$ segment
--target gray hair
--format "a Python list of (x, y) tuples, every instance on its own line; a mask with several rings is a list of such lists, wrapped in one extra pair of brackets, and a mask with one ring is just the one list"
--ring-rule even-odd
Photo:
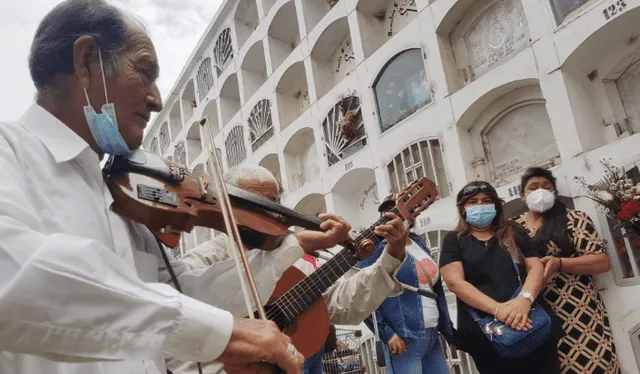
[(132, 26), (137, 26), (145, 30), (139, 20), (125, 14), (121, 10), (104, 0), (66, 0), (57, 6), (45, 16), (38, 27), (32, 44), (29, 59), (29, 67), (31, 76), (40, 96), (45, 90), (58, 89), (59, 79), (66, 75), (74, 74), (73, 51), (75, 41), (82, 36), (91, 36), (100, 48), (103, 60), (106, 75), (111, 75), (119, 64), (124, 54), (127, 37)]
[(280, 189), (279, 184), (273, 174), (267, 169), (259, 165), (247, 164), (236, 166), (228, 170), (224, 175), (223, 180), (227, 183), (237, 187), (240, 181), (247, 180), (258, 181), (262, 183), (269, 182), (274, 183), (278, 188), (278, 193), (280, 194)]

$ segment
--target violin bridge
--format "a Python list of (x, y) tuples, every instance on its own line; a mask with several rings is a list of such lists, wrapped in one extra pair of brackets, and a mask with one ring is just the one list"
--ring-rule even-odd
[(205, 200), (207, 197), (207, 190), (209, 183), (208, 179), (208, 175), (207, 173), (203, 173), (198, 179), (198, 183), (202, 199)]

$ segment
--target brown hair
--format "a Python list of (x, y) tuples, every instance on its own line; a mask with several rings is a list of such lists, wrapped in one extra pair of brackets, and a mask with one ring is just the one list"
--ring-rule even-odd
[(470, 234), (471, 228), (466, 219), (465, 205), (469, 199), (481, 192), (486, 194), (491, 200), (495, 206), (496, 210), (496, 216), (491, 224), (491, 228), (500, 245), (511, 254), (512, 258), (517, 262), (520, 263), (523, 256), (517, 246), (515, 239), (515, 224), (505, 218), (503, 209), (502, 200), (493, 188), (487, 189), (470, 194), (466, 196), (462, 196), (462, 192), (466, 187), (477, 186), (490, 185), (489, 183), (481, 181), (473, 181), (464, 186), (458, 195), (460, 198), (457, 204), (459, 219), (457, 224), (453, 231), (459, 234), (458, 236)]

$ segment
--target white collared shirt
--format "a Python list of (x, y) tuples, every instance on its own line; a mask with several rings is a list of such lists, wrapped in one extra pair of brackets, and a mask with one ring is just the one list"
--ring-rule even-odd
[[(232, 314), (181, 294), (168, 285), (156, 282), (165, 277), (158, 269), (157, 253), (153, 254), (153, 242), (141, 226), (127, 222), (110, 210), (112, 198), (102, 178), (98, 157), (82, 139), (44, 109), (34, 104), (17, 123), (0, 123), (0, 374), (165, 374), (164, 357), (168, 356), (190, 361), (211, 361), (222, 353), (230, 338), (233, 322)], [(215, 279), (213, 275), (200, 272), (191, 282), (197, 284), (198, 278)], [(184, 270), (179, 277), (189, 277)]]

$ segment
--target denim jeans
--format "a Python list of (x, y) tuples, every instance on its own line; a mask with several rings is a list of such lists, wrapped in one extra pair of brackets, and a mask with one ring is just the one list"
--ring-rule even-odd
[(321, 349), (316, 353), (312, 356), (305, 360), (304, 365), (304, 374), (323, 374), (323, 366), (324, 344)]
[(438, 339), (438, 335), (437, 328), (428, 328), (427, 339), (404, 339), (406, 346), (406, 351), (401, 355), (389, 355), (388, 346), (384, 345), (386, 364), (386, 374), (448, 374), (448, 367)]

